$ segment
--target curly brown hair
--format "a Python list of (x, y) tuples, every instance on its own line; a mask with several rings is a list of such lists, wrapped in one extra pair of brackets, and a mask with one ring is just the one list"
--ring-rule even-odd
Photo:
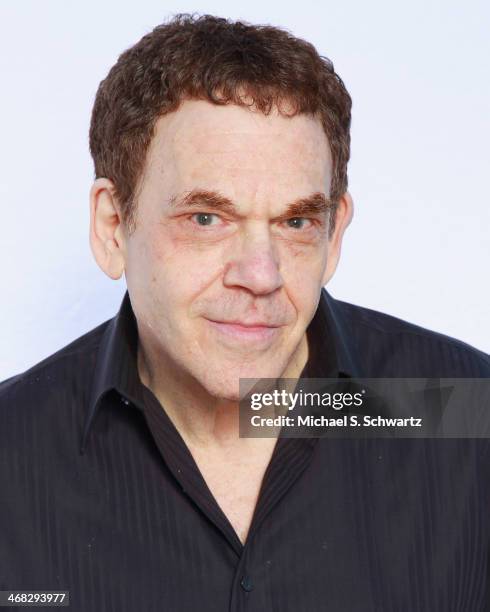
[[(333, 163), (330, 199), (334, 206), (347, 188), (347, 165), (350, 153), (351, 98), (329, 59), (319, 55), (313, 45), (277, 27), (236, 22), (210, 15), (197, 16), (179, 13), (168, 22), (158, 26), (133, 46), (122, 53), (98, 88), (92, 113), (90, 129), (90, 151), (94, 161), (95, 176), (112, 179), (124, 222), (130, 232), (135, 229), (137, 191), (157, 118), (178, 109), (184, 99), (202, 99), (217, 104), (232, 104), (250, 106), (267, 115), (274, 106), (284, 115), (310, 114), (319, 117), (329, 141)], [(285, 101), (288, 111), (281, 110)]]

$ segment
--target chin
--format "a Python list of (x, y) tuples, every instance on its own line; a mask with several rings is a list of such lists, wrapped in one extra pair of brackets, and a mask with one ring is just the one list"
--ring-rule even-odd
[(203, 386), (209, 395), (218, 399), (234, 402), (238, 402), (240, 398), (239, 380), (229, 381), (212, 381), (208, 380), (202, 383)]
[[(238, 402), (240, 399), (240, 379), (251, 379), (255, 380), (264, 378), (269, 379), (275, 379), (280, 377), (282, 370), (275, 369), (269, 371), (265, 368), (259, 368), (254, 367), (238, 370), (234, 373), (228, 371), (222, 376), (210, 377), (200, 382), (210, 396), (229, 401)], [(242, 394), (244, 389), (242, 384)]]

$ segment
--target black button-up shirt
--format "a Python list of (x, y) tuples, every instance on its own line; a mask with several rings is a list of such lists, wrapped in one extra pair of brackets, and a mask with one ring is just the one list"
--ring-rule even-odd
[[(137, 326), (127, 293), (117, 315), (34, 367), (0, 384), (0, 590), (70, 590), (70, 609), (75, 612), (205, 612), (444, 611), (483, 611), (489, 600), (490, 457), (486, 440), (349, 439), (278, 439), (266, 472), (246, 543), (242, 543), (209, 490), (188, 448), (152, 392), (141, 384), (137, 371)], [(308, 330), (310, 356), (302, 377), (490, 377), (489, 357), (460, 342), (373, 311), (336, 301), (323, 289), (319, 308)]]

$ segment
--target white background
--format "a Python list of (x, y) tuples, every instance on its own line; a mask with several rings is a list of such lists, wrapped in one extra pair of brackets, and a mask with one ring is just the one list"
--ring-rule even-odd
[(97, 2), (4, 0), (0, 7), (1, 128), (0, 169), (1, 223), (0, 380), (22, 371), (115, 314), (125, 290), (124, 280), (113, 282), (95, 266), (88, 244), (88, 195), (93, 171), (88, 150), (88, 130), (92, 103), (98, 85), (121, 52), (170, 15), (179, 12), (200, 12), (282, 26), (314, 43), (321, 54), (330, 57), (353, 97), (352, 158), (349, 169), (350, 188), (355, 201), (355, 218), (346, 235), (341, 264), (328, 287), (334, 297), (377, 309), (463, 340), (487, 352), (490, 348), (489, 303), (490, 203), (488, 192), (490, 125), (489, 100), (490, 4), (484, 0), (467, 2), (414, 0), (410, 2), (347, 0), (229, 3), (216, 0), (180, 1)]

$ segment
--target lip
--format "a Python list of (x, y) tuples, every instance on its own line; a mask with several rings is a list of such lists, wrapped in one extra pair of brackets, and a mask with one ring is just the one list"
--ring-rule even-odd
[(247, 341), (270, 341), (277, 333), (281, 326), (267, 324), (260, 322), (249, 322), (245, 323), (240, 321), (218, 321), (206, 319), (215, 330), (227, 336), (238, 340)]
[(227, 325), (234, 325), (239, 327), (248, 328), (260, 328), (264, 327), (269, 328), (276, 328), (281, 326), (277, 325), (270, 324), (266, 322), (260, 321), (248, 321), (248, 322), (237, 320), (223, 321), (219, 321), (208, 319), (210, 321), (216, 323)]

